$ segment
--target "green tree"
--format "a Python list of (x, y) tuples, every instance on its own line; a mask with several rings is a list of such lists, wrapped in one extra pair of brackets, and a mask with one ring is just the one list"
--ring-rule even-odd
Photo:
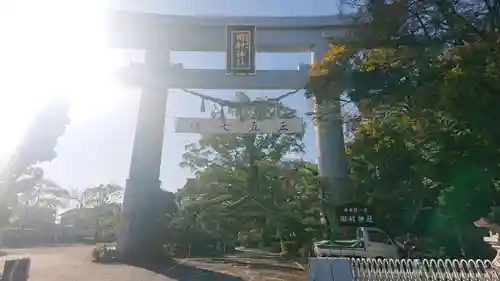
[[(74, 190), (71, 191), (69, 197), (73, 200), (77, 202), (77, 215), (80, 220), (93, 222), (95, 226), (95, 232), (94, 236), (97, 241), (101, 239), (109, 240), (114, 238), (116, 234), (121, 210), (121, 205), (124, 189), (121, 185), (111, 184), (104, 185), (99, 185), (87, 188), (82, 191)], [(109, 237), (110, 234), (114, 237)]]
[(371, 1), (367, 4), (357, 3), (372, 17), (370, 22), (357, 31), (358, 41), (345, 46), (333, 46), (321, 64), (316, 65), (310, 83), (310, 90), (333, 102), (334, 92), (343, 92), (357, 105), (362, 122), (355, 130), (353, 141), (349, 148), (351, 170), (359, 198), (375, 204), (379, 209), (382, 225), (395, 235), (409, 230), (428, 237), (437, 244), (445, 245), (448, 255), (480, 256), (481, 236), (471, 223), (488, 212), (488, 207), (498, 201), (498, 165), (494, 159), (498, 157), (498, 135), (496, 128), (499, 77), (498, 54), (498, 19), (500, 14), (497, 1), (449, 1), (427, 0), (422, 1), (398, 1), (388, 4), (378, 1)]
[(95, 186), (84, 189), (81, 196), (83, 204), (88, 207), (97, 207), (104, 206), (108, 204), (119, 202), (122, 200), (124, 189), (121, 185), (111, 184), (104, 185), (103, 184)]
[(13, 187), (16, 190), (18, 198), (17, 202), (21, 204), (33, 206), (35, 205), (51, 207), (52, 208), (63, 207), (69, 198), (69, 192), (61, 187), (53, 181), (44, 177), (44, 171), (39, 167), (29, 167), (23, 177), (14, 182)]
[[(0, 173), (0, 216), (2, 219), (0, 225), (5, 225), (9, 218), (13, 208), (18, 202), (18, 198), (19, 188), (21, 188), (24, 194), (32, 193), (36, 190), (46, 189), (47, 186), (56, 186), (45, 179), (45, 183), (40, 182), (41, 179), (34, 176), (32, 172), (40, 169), (35, 167), (37, 164), (53, 160), (56, 156), (55, 149), (58, 138), (64, 134), (66, 126), (69, 122), (69, 103), (65, 100), (55, 100), (50, 102), (40, 111), (15, 152), (11, 157), (8, 163)], [(27, 190), (31, 188), (31, 192)], [(24, 177), (24, 180), (19, 179)]]
[[(192, 240), (186, 233), (190, 231), (199, 237), (200, 232), (206, 233), (205, 237), (210, 237), (228, 244), (239, 238), (244, 240), (253, 239), (251, 243), (264, 244), (280, 243), (282, 252), (286, 250), (285, 244), (289, 242), (301, 246), (309, 238), (317, 234), (319, 226), (321, 206), (316, 181), (315, 167), (310, 164), (286, 160), (303, 151), (302, 135), (289, 134), (238, 135), (202, 136), (199, 142), (187, 144), (182, 165), (195, 171), (195, 178), (191, 179), (177, 194), (180, 208), (178, 217), (172, 221), (185, 230), (181, 236), (186, 240)], [(249, 101), (248, 97), (239, 95), (240, 100)], [(292, 116), (294, 111), (287, 110)], [(235, 112), (241, 114), (248, 114), (245, 112)]]
[[(205, 245), (211, 243), (225, 245), (234, 245), (236, 239), (250, 246), (278, 246), (282, 252), (296, 252), (302, 248), (310, 249), (312, 238), (321, 238), (324, 230), (320, 222), (321, 205), (318, 186), (316, 184), (315, 165), (305, 163), (285, 161), (278, 165), (266, 162), (259, 162), (259, 184), (261, 191), (260, 197), (250, 197), (246, 192), (247, 181), (244, 177), (247, 171), (237, 166), (228, 169), (216, 168), (211, 168), (198, 172), (196, 178), (190, 180), (177, 194), (180, 206), (178, 215), (173, 222), (176, 226), (176, 230), (171, 232), (179, 235), (179, 239), (184, 240), (180, 244), (192, 243), (191, 247), (195, 247), (195, 242)], [(204, 241), (193, 241), (201, 237), (208, 239)]]
[(44, 171), (38, 167), (29, 167), (26, 172), (25, 175), (13, 183), (12, 188), (17, 191), (14, 201), (9, 209), (10, 213), (11, 224), (17, 228), (29, 228), (38, 229), (55, 224), (57, 208), (64, 207), (68, 200), (68, 192), (53, 181), (44, 177)]
[(26, 172), (28, 168), (40, 163), (53, 160), (56, 156), (55, 148), (57, 144), (57, 140), (64, 134), (66, 127), (70, 121), (69, 117), (69, 112), (70, 106), (68, 101), (60, 99), (56, 99), (48, 103), (36, 116), (32, 124), (15, 152), (1, 174), (0, 181), (6, 184), (15, 180), (20, 177)]

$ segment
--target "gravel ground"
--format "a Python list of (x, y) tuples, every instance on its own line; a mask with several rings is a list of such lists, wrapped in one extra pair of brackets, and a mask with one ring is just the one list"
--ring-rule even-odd
[(181, 259), (175, 264), (167, 265), (163, 268), (154, 271), (132, 266), (120, 264), (100, 264), (92, 262), (90, 255), (93, 246), (83, 245), (85, 246), (60, 246), (23, 249), (4, 249), (9, 254), (0, 258), (0, 262), (17, 257), (31, 257), (30, 281), (152, 281), (262, 281), (307, 281), (307, 272), (301, 265), (291, 262), (283, 262), (269, 259), (230, 257), (222, 259), (198, 258)]

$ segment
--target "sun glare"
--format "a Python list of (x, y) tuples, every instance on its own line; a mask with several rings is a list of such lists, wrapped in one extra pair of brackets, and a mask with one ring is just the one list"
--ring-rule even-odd
[(112, 109), (117, 96), (117, 83), (111, 74), (117, 59), (115, 54), (106, 45), (104, 22), (104, 12), (107, 5), (105, 0), (89, 0), (85, 1), (67, 0), (17, 1), (0, 1), (0, 70), (0, 155), (11, 150), (15, 146), (34, 115), (46, 102), (57, 96), (63, 96), (71, 99), (72, 105), (71, 119), (76, 122), (93, 118)]

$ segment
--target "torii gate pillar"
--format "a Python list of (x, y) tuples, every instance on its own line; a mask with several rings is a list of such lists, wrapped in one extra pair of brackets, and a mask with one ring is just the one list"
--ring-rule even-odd
[[(329, 221), (330, 229), (333, 235), (338, 229), (338, 223), (335, 211), (336, 207), (350, 201), (349, 176), (348, 165), (345, 150), (345, 146), (343, 128), (343, 122), (340, 103), (332, 105), (332, 101), (336, 99), (340, 99), (340, 93), (329, 93), (333, 99), (322, 103), (314, 98), (314, 110), (316, 118), (315, 130), (316, 136), (316, 143), (318, 159), (318, 171), (320, 176), (327, 179), (323, 191), (323, 198), (326, 204), (327, 217)], [(314, 46), (312, 59), (314, 63), (321, 61), (324, 55), (328, 50), (328, 41), (323, 44)]]
[[(152, 83), (143, 85), (136, 127), (132, 157), (130, 166), (129, 177), (126, 183), (122, 212), (118, 236), (117, 250), (119, 258), (123, 260), (142, 260), (156, 257), (161, 251), (159, 240), (161, 234), (158, 229), (161, 222), (162, 208), (168, 202), (161, 202), (162, 197), (161, 183), (159, 179), (161, 162), (168, 88)], [(146, 54), (145, 67), (153, 71), (170, 64), (169, 57), (169, 50), (150, 50)]]

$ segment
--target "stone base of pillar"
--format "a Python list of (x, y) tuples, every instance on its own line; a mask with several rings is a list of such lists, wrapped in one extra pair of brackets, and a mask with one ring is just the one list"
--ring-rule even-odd
[(161, 202), (165, 198), (164, 191), (160, 189), (161, 182), (158, 180), (153, 181), (129, 179), (126, 184), (123, 206), (118, 235), (117, 248), (117, 255), (119, 260), (126, 262), (133, 262), (155, 260), (163, 256), (163, 251), (161, 241), (162, 230), (164, 229), (163, 220), (163, 207), (166, 202)]

